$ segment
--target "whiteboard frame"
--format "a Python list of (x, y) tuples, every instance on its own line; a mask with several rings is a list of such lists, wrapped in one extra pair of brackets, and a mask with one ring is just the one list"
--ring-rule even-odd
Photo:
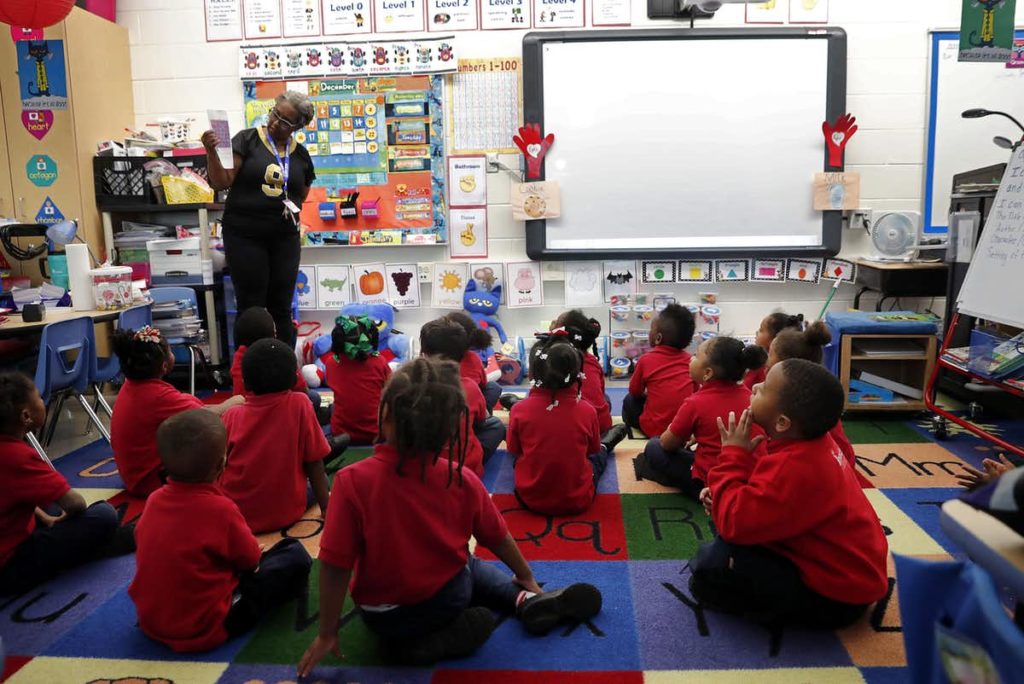
[[(847, 60), (847, 33), (839, 27), (815, 26), (815, 27), (696, 29), (664, 29), (530, 32), (523, 37), (524, 122), (539, 123), (544, 132), (543, 71), (543, 48), (546, 42), (613, 42), (681, 40), (757, 40), (761, 39), (826, 40), (828, 47), (827, 77), (825, 110), (829, 121), (835, 121), (846, 112)], [(752, 251), (759, 256), (833, 256), (840, 251), (842, 239), (842, 211), (824, 211), (822, 215), (822, 241), (820, 245), (752, 249), (721, 248), (699, 248), (560, 250), (547, 248), (546, 220), (526, 221), (526, 253), (533, 260), (574, 260), (631, 258), (650, 259), (678, 257), (693, 258), (749, 258)], [(842, 171), (842, 167), (829, 167), (826, 146), (822, 140), (822, 171)], [(541, 178), (545, 178), (545, 170), (542, 164)], [(808, 199), (812, 191), (808, 183)]]

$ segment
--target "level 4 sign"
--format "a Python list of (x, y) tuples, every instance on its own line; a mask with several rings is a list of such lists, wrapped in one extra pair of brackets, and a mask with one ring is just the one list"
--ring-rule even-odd
[(47, 187), (52, 185), (57, 180), (58, 174), (57, 163), (47, 155), (36, 155), (31, 157), (26, 166), (27, 178), (35, 185), (41, 187)]
[(65, 220), (65, 217), (50, 197), (47, 196), (35, 218), (36, 222), (40, 224), (49, 225), (59, 223)]

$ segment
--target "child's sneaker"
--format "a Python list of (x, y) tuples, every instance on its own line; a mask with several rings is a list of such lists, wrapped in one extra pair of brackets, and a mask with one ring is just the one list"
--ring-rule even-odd
[(517, 610), (517, 615), (527, 630), (532, 634), (541, 635), (545, 634), (557, 624), (565, 620), (581, 622), (591, 618), (601, 611), (602, 596), (598, 589), (592, 585), (584, 583), (578, 583), (562, 589), (535, 595), (523, 601)]
[(440, 660), (467, 657), (477, 651), (488, 639), (496, 627), (497, 622), (492, 612), (485, 607), (473, 607), (465, 610), (452, 622), (437, 631), (410, 642), (401, 649), (400, 657), (407, 665), (424, 666), (433, 664)]

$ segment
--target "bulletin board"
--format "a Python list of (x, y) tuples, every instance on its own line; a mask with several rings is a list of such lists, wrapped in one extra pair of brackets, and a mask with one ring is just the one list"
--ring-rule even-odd
[(840, 28), (812, 28), (535, 32), (524, 36), (524, 119), (556, 137), (544, 160), (544, 179), (557, 181), (561, 189), (561, 217), (527, 222), (527, 254), (534, 259), (660, 258), (668, 255), (721, 257), (778, 254), (798, 256), (833, 256), (841, 246), (841, 211), (814, 211), (811, 198), (815, 173), (826, 170), (827, 156), (821, 123), (836, 120), (846, 111), (846, 35)]
[[(398, 76), (390, 77), (309, 80), (306, 85), (317, 115), (306, 128), (295, 133), (295, 141), (308, 149), (318, 176), (302, 208), (301, 221), (306, 228), (307, 245), (350, 244), (380, 245), (446, 243), (443, 87), (442, 76)], [(245, 116), (248, 127), (263, 124), (276, 96), (295, 83), (276, 81), (258, 81), (245, 83)], [(357, 191), (358, 195), (354, 202), (345, 202)], [(334, 217), (328, 210), (333, 205)]]

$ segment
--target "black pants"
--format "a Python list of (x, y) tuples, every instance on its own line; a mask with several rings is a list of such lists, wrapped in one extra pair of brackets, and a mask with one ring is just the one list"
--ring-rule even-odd
[(296, 334), (292, 320), (292, 302), (295, 291), (301, 252), (298, 233), (290, 232), (253, 237), (226, 226), (224, 233), (225, 254), (235, 290), (238, 313), (250, 307), (265, 307), (274, 319), (278, 338), (289, 345), (295, 345)]
[(117, 513), (111, 505), (105, 501), (95, 503), (79, 514), (72, 516), (49, 527), (38, 525), (29, 537), (19, 544), (13, 555), (0, 570), (0, 595), (11, 595), (20, 594), (70, 569), (103, 556), (105, 548), (113, 538), (118, 527)]
[(710, 609), (743, 615), (766, 624), (777, 625), (784, 624), (828, 630), (842, 628), (856, 622), (864, 613), (868, 606), (843, 603), (823, 596), (809, 588), (801, 579), (797, 567), (788, 559), (764, 547), (758, 546), (741, 546), (728, 543), (718, 537), (712, 543), (703, 545), (690, 565), (693, 572), (690, 587), (695, 598)]
[(312, 561), (307, 551), (297, 539), (283, 539), (262, 554), (258, 569), (241, 577), (235, 593), (235, 598), (224, 624), (230, 637), (235, 637), (253, 628), (265, 614), (280, 604), (298, 596), (307, 585)]
[(634, 461), (635, 473), (643, 478), (666, 486), (680, 488), (684, 494), (696, 499), (706, 484), (700, 480), (692, 477), (692, 468), (694, 461), (694, 454), (685, 448), (669, 452), (662, 445), (658, 436), (649, 440), (644, 450)]
[(644, 410), (647, 398), (646, 395), (634, 395), (627, 393), (623, 400), (621, 413), (623, 421), (626, 425), (633, 429), (640, 430), (640, 418)]

